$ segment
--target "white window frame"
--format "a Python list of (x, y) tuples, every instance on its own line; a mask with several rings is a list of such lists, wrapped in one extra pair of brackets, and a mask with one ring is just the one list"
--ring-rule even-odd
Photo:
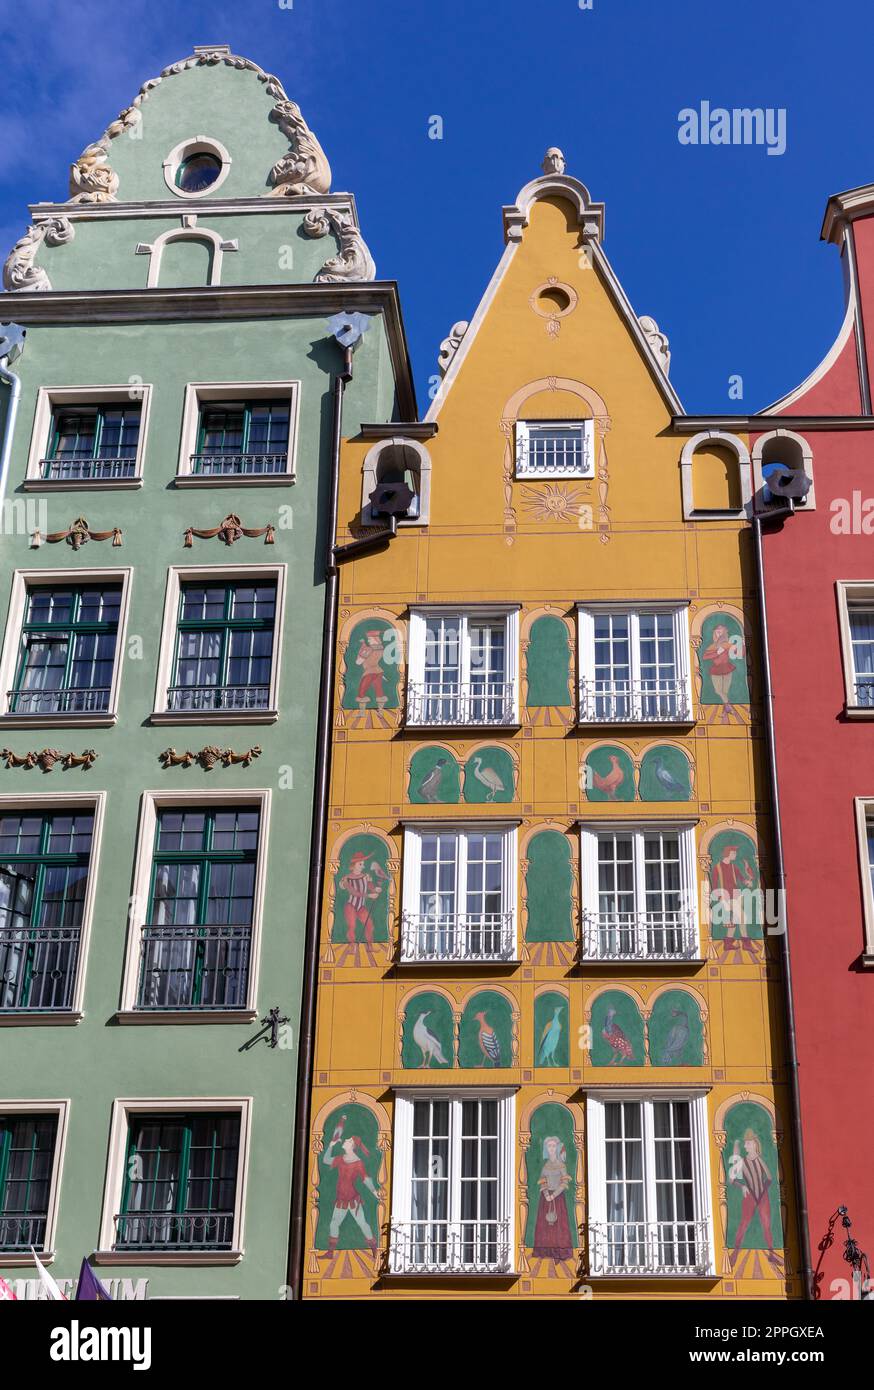
[[(587, 725), (663, 725), (691, 724), (695, 722), (692, 692), (688, 614), (688, 601), (670, 602), (633, 601), (621, 603), (581, 603), (577, 604), (579, 665), (578, 677), (579, 723)], [(632, 716), (627, 718), (594, 717), (590, 719), (585, 718), (586, 700), (586, 683), (594, 681), (595, 657), (595, 616), (610, 614), (629, 617), (630, 676)], [(672, 619), (677, 685), (685, 694), (686, 712), (659, 718), (646, 717), (643, 713), (635, 690), (640, 684), (640, 616), (669, 613)], [(617, 697), (606, 694), (602, 698), (607, 700)]]
[[(637, 818), (633, 820), (615, 819), (605, 820), (587, 819), (580, 827), (580, 844), (581, 904), (583, 916), (583, 954), (585, 959), (627, 959), (658, 965), (670, 960), (696, 960), (701, 958), (701, 936), (697, 882), (697, 871), (695, 821), (677, 820), (651, 821)], [(690, 943), (693, 954), (661, 956), (642, 953), (629, 957), (601, 957), (586, 951), (586, 920), (597, 920), (599, 909), (599, 867), (598, 848), (600, 836), (605, 833), (632, 836), (634, 843), (634, 879), (635, 913), (641, 918), (646, 910), (640, 905), (645, 896), (644, 835), (650, 831), (677, 834), (679, 838), (681, 912), (688, 914)]]
[[(231, 157), (225, 146), (215, 138), (202, 135), (194, 135), (178, 143), (163, 161), (162, 168), (165, 183), (173, 195), (187, 201), (196, 201), (213, 197), (230, 172), (232, 161)], [(220, 162), (221, 168), (216, 178), (207, 188), (193, 192), (187, 191), (179, 187), (176, 182), (176, 177), (179, 167), (185, 159), (201, 153), (210, 154)]]
[(393, 1274), (414, 1273), (398, 1256), (394, 1243), (394, 1231), (397, 1226), (409, 1226), (412, 1222), (413, 1115), (415, 1101), (447, 1101), (457, 1109), (450, 1123), (450, 1152), (454, 1157), (451, 1167), (449, 1212), (454, 1213), (450, 1218), (450, 1226), (460, 1226), (460, 1138), (461, 1102), (468, 1100), (494, 1099), (498, 1102), (499, 1175), (498, 1181), (499, 1223), (506, 1223), (507, 1235), (506, 1244), (507, 1256), (505, 1268), (490, 1268), (454, 1270), (442, 1266), (431, 1272), (433, 1277), (455, 1278), (461, 1275), (480, 1274), (485, 1278), (504, 1275), (512, 1272), (515, 1248), (515, 1198), (514, 1177), (515, 1155), (515, 1091), (504, 1088), (446, 1088), (399, 1090), (395, 1096), (394, 1137), (392, 1155), (392, 1203), (391, 1224), (392, 1236), (390, 1257)]
[(853, 607), (874, 612), (874, 581), (837, 580), (836, 587), (838, 605), (840, 640), (845, 693), (845, 713), (848, 718), (863, 720), (874, 719), (874, 705), (859, 705), (856, 694), (856, 675), (851, 632), (850, 614)]
[[(708, 1267), (666, 1270), (654, 1266), (646, 1271), (624, 1271), (621, 1267), (600, 1272), (611, 1278), (667, 1278), (713, 1277), (715, 1269), (707, 1091), (693, 1089), (639, 1090), (618, 1087), (608, 1092), (588, 1092), (586, 1099), (588, 1220), (589, 1229), (590, 1275), (595, 1273), (591, 1267), (595, 1227), (608, 1224), (607, 1197), (605, 1105), (609, 1103), (633, 1103), (649, 1105), (659, 1102), (685, 1102), (690, 1105), (693, 1164), (693, 1189), (696, 1215), (693, 1221), (704, 1229), (708, 1256)], [(643, 1124), (644, 1144), (644, 1185), (646, 1208), (642, 1224), (655, 1225), (657, 1221), (649, 1206), (654, 1196), (654, 1179), (655, 1169), (653, 1127), (651, 1119)]]
[[(150, 717), (152, 724), (263, 724), (276, 722), (279, 716), (279, 688), (288, 566), (284, 563), (249, 565), (168, 566), (161, 636), (157, 666), (153, 709)], [(258, 583), (274, 580), (276, 587), (273, 652), (268, 707), (264, 709), (244, 710), (172, 710), (168, 708), (168, 690), (174, 662), (181, 587), (182, 583), (243, 583), (247, 581)]]
[[(144, 462), (153, 388), (150, 383), (126, 383), (121, 385), (49, 387), (38, 388), (24, 483), (26, 491), (70, 491), (87, 492), (105, 490), (128, 490), (142, 487)], [(77, 406), (125, 404), (137, 401), (141, 404), (140, 429), (133, 476), (129, 478), (84, 480), (46, 479), (41, 476), (40, 464), (46, 457), (51, 437), (53, 416), (56, 409), (71, 409)]]
[(874, 797), (856, 797), (854, 801), (858, 851), (863, 893), (863, 912), (865, 936), (865, 943), (862, 964), (867, 968), (874, 968), (874, 886), (872, 886), (872, 870), (874, 866), (871, 861), (868, 850), (868, 826), (874, 826)]
[[(193, 1097), (184, 1095), (171, 1098), (117, 1098), (113, 1102), (100, 1228), (99, 1247), (91, 1256), (93, 1262), (102, 1265), (178, 1265), (201, 1266), (238, 1264), (244, 1255), (244, 1225), (253, 1097)], [(241, 1116), (234, 1221), (234, 1236), (231, 1250), (199, 1251), (143, 1251), (114, 1249), (115, 1233), (114, 1217), (119, 1212), (124, 1184), (130, 1118), (142, 1113), (181, 1114), (196, 1111), (219, 1112), (238, 1112)]]
[[(44, 1266), (51, 1264), (54, 1260), (62, 1174), (66, 1147), (69, 1113), (71, 1102), (68, 1098), (56, 1100), (0, 1099), (0, 1113), (7, 1115), (19, 1115), (56, 1116), (57, 1122), (55, 1143), (49, 1187), (44, 1248), (39, 1257)], [(33, 1258), (30, 1252), (0, 1252), (0, 1264), (9, 1267), (33, 1267)]]
[[(191, 382), (186, 384), (179, 452), (175, 482), (176, 487), (239, 487), (287, 485), (296, 482), (296, 465), (299, 424), (301, 382), (297, 378), (273, 381)], [(264, 474), (199, 475), (191, 471), (191, 457), (196, 451), (202, 406), (215, 402), (235, 403), (245, 399), (285, 399), (289, 400), (289, 428), (286, 469), (282, 473)]]
[[(13, 572), (11, 592), (0, 664), (0, 696), (3, 712), (0, 716), (0, 726), (8, 728), (55, 728), (108, 727), (117, 723), (121, 680), (123, 670), (133, 571), (132, 567), (98, 569), (18, 569)], [(60, 588), (67, 584), (78, 587), (96, 583), (121, 585), (121, 594), (115, 655), (108, 710), (99, 712), (62, 714), (54, 713), (27, 715), (6, 712), (8, 693), (12, 688), (20, 654), (21, 632), (28, 592), (32, 587)]]
[[(515, 426), (515, 477), (520, 480), (590, 479), (595, 477), (594, 420), (590, 417), (575, 419), (548, 419), (517, 420)], [(554, 427), (579, 430), (582, 437), (583, 465), (581, 469), (541, 469), (532, 467), (529, 462), (531, 437)]]
[[(447, 822), (436, 820), (404, 825), (402, 907), (404, 931), (408, 918), (419, 916), (422, 852), (422, 838), (424, 834), (451, 833), (458, 837), (459, 850), (456, 861), (456, 903), (466, 894), (467, 872), (467, 837), (472, 834), (498, 833), (502, 834), (502, 912), (512, 916), (512, 928), (508, 935), (506, 952), (485, 956), (448, 953), (423, 956), (404, 952), (404, 935), (401, 944), (401, 960), (411, 962), (424, 960), (445, 961), (512, 961), (518, 959), (517, 824), (491, 820)], [(463, 925), (458, 932), (463, 944), (465, 931)], [(462, 909), (457, 915), (463, 918), (466, 914)]]
[[(122, 1024), (184, 1023), (189, 1024), (243, 1023), (256, 1019), (261, 944), (266, 890), (271, 800), (270, 789), (247, 789), (171, 790), (145, 791), (141, 795), (120, 1007), (115, 1019)], [(165, 809), (186, 808), (211, 804), (236, 808), (257, 808), (260, 816), (258, 845), (255, 868), (249, 964), (246, 1004), (241, 1009), (214, 1010), (137, 1009), (136, 1004), (141, 958), (142, 931), (149, 899), (158, 811)]]
[(462, 692), (470, 683), (470, 647), (467, 625), (469, 621), (505, 621), (505, 686), (512, 686), (511, 717), (505, 721), (479, 725), (460, 720), (456, 724), (449, 721), (431, 725), (426, 721), (411, 720), (409, 693), (407, 701), (407, 722), (415, 727), (470, 727), (503, 728), (514, 727), (519, 721), (519, 605), (492, 605), (480, 607), (461, 605), (427, 605), (410, 610), (408, 666), (408, 687), (424, 687), (427, 621), (431, 616), (456, 617), (462, 619), (460, 688)]

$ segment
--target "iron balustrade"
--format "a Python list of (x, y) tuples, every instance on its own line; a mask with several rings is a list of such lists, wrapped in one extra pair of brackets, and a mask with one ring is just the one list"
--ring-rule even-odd
[(412, 725), (445, 726), (486, 725), (506, 725), (516, 722), (515, 682), (494, 682), (486, 680), (469, 682), (463, 685), (457, 682), (409, 684), (407, 722)]
[(168, 712), (198, 712), (216, 710), (267, 710), (269, 701), (269, 685), (228, 686), (206, 685), (177, 685), (168, 688)]
[(687, 684), (683, 679), (651, 679), (634, 682), (627, 680), (583, 680), (580, 685), (580, 723), (622, 723), (683, 722), (692, 719)]
[(401, 959), (406, 962), (447, 961), (501, 961), (514, 959), (516, 945), (514, 911), (490, 913), (425, 914), (404, 912), (402, 919)]
[(78, 961), (80, 938), (80, 927), (0, 927), (0, 1011), (57, 1011), (70, 1009)]
[(31, 1213), (25, 1215), (6, 1214), (0, 1215), (0, 1253), (28, 1252), (31, 1246), (39, 1252), (44, 1248), (47, 1219), (46, 1213), (35, 1214)]
[(512, 1269), (508, 1219), (447, 1220), (425, 1219), (420, 1221), (392, 1222), (390, 1237), (390, 1269), (396, 1273), (445, 1274), (507, 1273)]
[(281, 474), (287, 471), (287, 453), (251, 453), (229, 454), (207, 452), (191, 454), (190, 459), (191, 474), (202, 476), (241, 476)]
[(613, 1221), (589, 1223), (589, 1273), (593, 1275), (706, 1275), (712, 1272), (712, 1261), (709, 1222), (703, 1219), (655, 1222), (639, 1221)]
[(199, 1010), (244, 1008), (247, 1001), (251, 937), (251, 925), (211, 925), (197, 926), (147, 925), (142, 928), (141, 965), (136, 1008), (140, 1010), (159, 1009), (180, 1009)]
[(582, 959), (587, 960), (684, 960), (696, 958), (698, 950), (697, 934), (694, 911), (688, 910), (668, 911), (583, 912)]
[(171, 1213), (155, 1210), (141, 1210), (119, 1214), (114, 1217), (116, 1236), (114, 1248), (118, 1250), (218, 1250), (233, 1248), (234, 1212)]
[(81, 459), (58, 457), (40, 460), (41, 476), (47, 480), (91, 481), (96, 480), (114, 480), (136, 478), (136, 457), (115, 457), (111, 456)]
[(858, 677), (854, 683), (856, 705), (859, 707), (870, 707), (874, 706), (874, 676)]
[(110, 687), (83, 687), (50, 690), (30, 689), (21, 689), (8, 692), (9, 713), (26, 715), (106, 713), (109, 709)]

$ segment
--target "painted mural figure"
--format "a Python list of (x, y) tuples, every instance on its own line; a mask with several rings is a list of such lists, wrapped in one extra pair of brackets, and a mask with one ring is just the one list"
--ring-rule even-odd
[(354, 943), (356, 939), (356, 930), (358, 923), (363, 926), (366, 942), (372, 946), (374, 937), (374, 925), (369, 904), (378, 900), (389, 880), (387, 875), (375, 859), (370, 863), (369, 869), (365, 868), (367, 856), (361, 851), (354, 853), (349, 864), (349, 871), (339, 880), (339, 886), (347, 895), (343, 908), (348, 943)]
[(543, 1163), (538, 1182), (540, 1191), (534, 1235), (533, 1252), (535, 1256), (560, 1261), (570, 1260), (573, 1255), (573, 1241), (569, 1223), (565, 1193), (571, 1182), (571, 1176), (567, 1168), (567, 1155), (564, 1143), (555, 1134), (545, 1137), (543, 1148)]
[(356, 654), (355, 663), (362, 671), (357, 687), (356, 702), (360, 710), (366, 710), (371, 693), (377, 709), (384, 710), (388, 698), (383, 687), (383, 661), (386, 649), (383, 639), (383, 633), (375, 628), (366, 631)]
[[(365, 1239), (368, 1248), (375, 1254), (377, 1250), (377, 1241), (364, 1214), (359, 1183), (362, 1183), (379, 1201), (381, 1194), (368, 1174), (361, 1156), (369, 1157), (370, 1151), (358, 1135), (344, 1136), (346, 1118), (344, 1114), (335, 1129), (332, 1138), (321, 1159), (323, 1167), (335, 1171), (337, 1182), (336, 1193), (329, 1227), (328, 1252), (333, 1254), (336, 1250), (342, 1225), (348, 1216), (355, 1222)], [(341, 1153), (335, 1153), (339, 1145)]]
[(743, 641), (737, 636), (731, 637), (727, 626), (721, 622), (714, 627), (710, 643), (701, 654), (701, 660), (710, 663), (709, 674), (712, 685), (723, 707), (721, 722), (728, 723), (731, 715), (738, 717), (730, 700), (730, 691), (733, 677), (737, 667), (731, 657), (743, 660)]
[(742, 1154), (740, 1140), (735, 1140), (728, 1166), (728, 1180), (742, 1190), (742, 1201), (740, 1218), (733, 1243), (734, 1247), (741, 1247), (744, 1237), (753, 1218), (758, 1214), (767, 1249), (773, 1253), (774, 1248), (771, 1226), (770, 1190), (773, 1178), (762, 1157), (760, 1141), (751, 1128), (744, 1133)]
[(633, 1053), (633, 1045), (621, 1027), (616, 1021), (616, 1010), (610, 1006), (607, 1011), (604, 1028), (601, 1035), (612, 1051), (611, 1059), (607, 1066), (634, 1060)]
[(735, 843), (729, 843), (723, 846), (721, 857), (711, 868), (711, 917), (714, 923), (727, 928), (727, 942), (732, 942), (757, 959), (756, 948), (748, 933), (749, 924), (746, 907), (751, 891), (755, 886), (755, 875), (748, 864), (737, 859), (741, 845)]

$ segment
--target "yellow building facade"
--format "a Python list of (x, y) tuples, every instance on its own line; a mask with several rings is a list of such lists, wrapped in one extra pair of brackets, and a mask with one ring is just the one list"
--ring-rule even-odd
[(366, 429), (343, 445), (339, 543), (399, 519), (393, 539), (342, 564), (327, 874), (320, 950), (304, 1297), (768, 1298), (800, 1297), (779, 956), (769, 926), (770, 831), (747, 511), (751, 468), (743, 439), (691, 430), (668, 380), (669, 343), (651, 318), (636, 318), (602, 250), (604, 211), (550, 150), (543, 170), (504, 212), (505, 252), (470, 325), (457, 324), (441, 349), (442, 382), (425, 423)]

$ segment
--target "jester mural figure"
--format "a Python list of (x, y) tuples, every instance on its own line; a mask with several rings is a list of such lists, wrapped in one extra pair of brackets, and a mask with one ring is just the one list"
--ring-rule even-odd
[(539, 1194), (534, 1235), (533, 1256), (558, 1261), (567, 1261), (573, 1258), (573, 1241), (568, 1214), (568, 1205), (565, 1194), (572, 1180), (567, 1167), (567, 1153), (564, 1143), (557, 1135), (548, 1135), (543, 1142), (543, 1162), (538, 1180)]
[(343, 913), (348, 943), (354, 944), (356, 940), (356, 929), (359, 924), (363, 927), (365, 944), (372, 947), (374, 939), (374, 924), (369, 905), (379, 899), (388, 882), (388, 876), (375, 859), (366, 868), (367, 856), (360, 851), (352, 855), (347, 873), (340, 878), (339, 886), (347, 895), (343, 907)]
[(330, 1220), (327, 1250), (329, 1254), (336, 1254), (342, 1226), (348, 1217), (358, 1226), (371, 1253), (377, 1254), (377, 1240), (364, 1214), (360, 1184), (370, 1191), (377, 1201), (381, 1200), (382, 1194), (366, 1170), (362, 1156), (369, 1157), (370, 1151), (358, 1135), (344, 1135), (347, 1116), (343, 1114), (335, 1128), (332, 1137), (321, 1158), (322, 1167), (336, 1174), (336, 1192)]
[(758, 1216), (768, 1252), (773, 1256), (774, 1248), (771, 1221), (770, 1193), (773, 1177), (762, 1156), (759, 1138), (752, 1129), (747, 1129), (743, 1138), (743, 1152), (741, 1152), (741, 1141), (736, 1138), (728, 1163), (728, 1182), (738, 1187), (742, 1195), (740, 1218), (732, 1243), (736, 1247), (742, 1247), (745, 1235), (754, 1217)]
[(356, 700), (359, 710), (363, 711), (367, 708), (369, 699), (372, 695), (376, 708), (381, 711), (385, 708), (388, 698), (384, 690), (383, 677), (383, 662), (386, 650), (382, 631), (375, 628), (366, 630), (355, 657), (355, 663), (361, 670), (361, 675), (357, 685)]
[(743, 844), (727, 842), (722, 847), (720, 856), (710, 869), (711, 898), (710, 903), (711, 924), (726, 928), (725, 955), (735, 950), (750, 955), (753, 961), (758, 961), (758, 948), (750, 936), (750, 927), (754, 926), (758, 935), (760, 930), (754, 920), (755, 913), (747, 910), (752, 906), (758, 884), (757, 875), (747, 858), (738, 859)]

